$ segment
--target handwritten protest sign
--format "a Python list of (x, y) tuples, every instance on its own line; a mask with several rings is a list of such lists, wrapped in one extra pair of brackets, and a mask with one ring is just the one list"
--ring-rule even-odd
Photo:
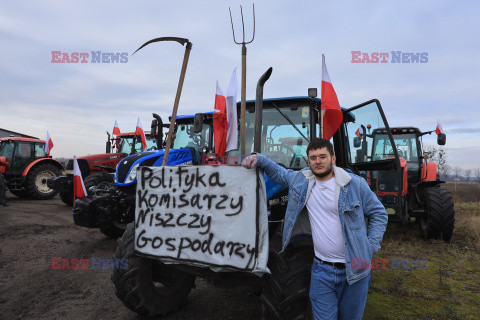
[(210, 267), (216, 271), (249, 271), (257, 273), (268, 272), (266, 266), (268, 255), (268, 224), (265, 185), (263, 175), (259, 169), (249, 170), (242, 167), (224, 166), (180, 166), (176, 167), (140, 167), (137, 173), (137, 185), (135, 223), (135, 249), (138, 253), (155, 257), (166, 263), (176, 263)]

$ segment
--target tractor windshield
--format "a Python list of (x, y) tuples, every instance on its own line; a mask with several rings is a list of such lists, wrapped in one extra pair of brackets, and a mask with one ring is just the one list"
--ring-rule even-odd
[[(151, 137), (148, 135), (146, 135), (147, 147), (144, 151), (142, 148), (142, 145), (140, 137), (136, 137), (135, 141), (135, 145), (134, 152), (132, 153), (136, 153), (149, 150), (157, 149), (156, 143), (155, 139)], [(122, 137), (118, 145), (118, 152), (121, 153), (131, 154), (132, 152), (132, 145), (134, 142), (134, 136), (131, 136), (127, 137)]]
[[(303, 168), (308, 166), (306, 151), (309, 141), (307, 140), (311, 135), (311, 124), (310, 107), (304, 104), (278, 104), (278, 110), (271, 105), (264, 106), (262, 120), (261, 145), (261, 153), (276, 162), (283, 165), (288, 168)], [(254, 134), (255, 112), (246, 112), (246, 129), (245, 133), (246, 147), (246, 153), (249, 154), (254, 151)], [(229, 156), (235, 155), (239, 155), (239, 150), (229, 153)], [(238, 144), (240, 147), (240, 133), (238, 136)]]
[(200, 152), (204, 148), (210, 149), (214, 147), (209, 145), (209, 139), (211, 132), (211, 126), (207, 124), (203, 124), (201, 132), (195, 133), (194, 130), (194, 123), (189, 123), (187, 124), (179, 124), (175, 133), (175, 139), (172, 146), (173, 149), (189, 148), (193, 148)]
[(13, 152), (14, 148), (14, 142), (10, 141), (4, 141), (0, 143), (0, 156), (6, 157), (8, 163), (12, 161)]
[[(413, 132), (412, 134), (393, 134), (394, 141), (398, 152), (399, 157), (404, 159), (408, 162), (415, 161), (413, 162), (418, 162), (418, 156), (417, 149), (416, 136)], [(387, 134), (374, 134), (373, 141), (373, 155), (372, 153), (373, 160), (379, 160), (383, 159), (387, 157), (394, 157), (394, 152), (391, 143)]]

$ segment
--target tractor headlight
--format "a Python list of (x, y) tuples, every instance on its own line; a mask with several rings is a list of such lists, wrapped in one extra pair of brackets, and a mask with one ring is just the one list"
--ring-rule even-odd
[(134, 181), (136, 177), (137, 170), (139, 166), (139, 163), (136, 163), (131, 169), (129, 174), (125, 180), (124, 184), (125, 183), (129, 183)]

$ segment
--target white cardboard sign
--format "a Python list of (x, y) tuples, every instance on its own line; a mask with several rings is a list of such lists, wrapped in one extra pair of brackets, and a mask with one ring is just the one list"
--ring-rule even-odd
[(177, 166), (175, 167), (140, 167), (137, 173), (136, 208), (135, 217), (135, 249), (139, 254), (155, 257), (166, 263), (185, 264), (208, 267), (215, 271), (247, 271), (261, 274), (269, 271), (266, 266), (268, 255), (268, 222), (266, 202), (266, 192), (263, 174), (259, 169), (246, 169), (242, 167), (226, 166)]

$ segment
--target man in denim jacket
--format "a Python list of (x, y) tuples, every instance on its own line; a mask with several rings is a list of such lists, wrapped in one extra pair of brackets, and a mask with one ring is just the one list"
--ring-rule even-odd
[[(309, 167), (299, 171), (286, 169), (260, 154), (253, 154), (243, 160), (242, 165), (247, 168), (260, 166), (270, 178), (289, 189), (288, 203), (285, 215), (282, 243), (282, 251), (296, 235), (312, 234), (315, 256), (312, 268), (310, 291), (310, 298), (315, 319), (362, 319), (371, 278), (370, 263), (373, 255), (379, 250), (388, 219), (385, 208), (370, 189), (365, 179), (335, 166), (335, 157), (332, 144), (328, 140), (316, 138), (308, 144), (307, 151)], [(368, 227), (365, 219), (368, 218)]]

